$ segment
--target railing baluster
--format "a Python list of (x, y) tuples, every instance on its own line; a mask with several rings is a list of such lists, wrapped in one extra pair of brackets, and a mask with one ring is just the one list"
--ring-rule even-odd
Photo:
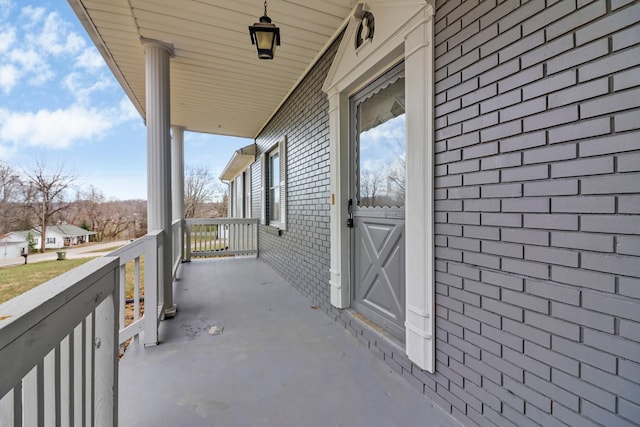
[(191, 245), (192, 239), (192, 224), (188, 221), (186, 221), (186, 239), (187, 243), (186, 244), (187, 252), (186, 256), (187, 258), (187, 262), (191, 262), (192, 249)]
[(13, 407), (14, 427), (23, 426), (23, 402), (22, 398), (23, 388), (21, 383), (16, 385), (14, 389), (13, 398)]
[(90, 314), (83, 323), (81, 332), (82, 340), (81, 348), (82, 358), (82, 368), (81, 372), (82, 394), (81, 398), (82, 402), (82, 409), (81, 413), (83, 426), (88, 426), (91, 422), (92, 415), (89, 402), (91, 401), (92, 393), (90, 385), (90, 379), (92, 375), (91, 353), (92, 349), (91, 342), (91, 338), (90, 334), (92, 329), (93, 314)]
[(190, 257), (212, 257), (244, 255), (257, 255), (258, 250), (257, 243), (257, 227), (258, 220), (254, 219), (218, 218), (213, 219), (189, 219), (185, 220), (188, 233), (187, 239), (192, 238), (197, 240), (197, 243), (186, 244), (189, 252), (187, 256), (190, 261)]
[(75, 425), (74, 418), (75, 390), (74, 391), (75, 381), (75, 329), (66, 337), (67, 343), (65, 347), (66, 364), (64, 364), (66, 372), (63, 383), (65, 393), (64, 394), (66, 401), (66, 405), (63, 409), (62, 416), (62, 424), (72, 427)]
[[(121, 308), (118, 322), (120, 331), (126, 327), (126, 294), (125, 290), (126, 282), (126, 270), (127, 262), (124, 263), (121, 263), (119, 270), (119, 278), (120, 276), (119, 285), (120, 289), (119, 298), (119, 305)], [(125, 351), (125, 346), (124, 342), (119, 343), (121, 353)]]
[[(134, 305), (133, 322), (138, 322), (140, 315), (140, 258), (139, 256), (134, 259), (134, 295), (133, 297), (134, 301)], [(139, 342), (138, 337), (140, 336), (135, 335), (134, 339), (137, 344)]]
[(14, 399), (14, 395), (15, 389), (0, 398), (0, 425), (5, 426), (15, 426), (14, 417), (14, 404), (13, 406)]
[(44, 409), (44, 425), (48, 427), (58, 426), (58, 399), (59, 369), (59, 361), (58, 356), (59, 346), (57, 346), (44, 358), (43, 371)]
[(53, 402), (54, 418), (55, 422), (53, 425), (60, 427), (62, 415), (61, 416), (63, 398), (62, 395), (62, 371), (61, 373), (62, 365), (61, 344), (65, 342), (66, 338), (59, 344), (58, 344), (53, 352), (53, 357), (54, 361), (53, 366), (53, 379), (52, 384), (53, 394), (50, 398)]
[(42, 396), (44, 407), (44, 418), (43, 425), (46, 427), (52, 427), (55, 425), (56, 413), (56, 392), (55, 373), (56, 351), (54, 348), (45, 358), (42, 366), (41, 379), (39, 378), (42, 382)]
[(46, 356), (36, 367), (35, 380), (35, 384), (36, 390), (35, 394), (36, 398), (35, 405), (36, 403), (36, 422), (38, 427), (44, 427), (45, 411), (45, 390), (44, 385), (45, 369), (45, 365), (44, 360), (46, 360)]
[(238, 246), (238, 224), (234, 223), (230, 224), (229, 227), (233, 229), (233, 233), (230, 235), (230, 239), (232, 239), (232, 244), (231, 242), (229, 251), (238, 251), (239, 247)]
[(15, 387), (2, 398), (0, 400), (0, 426), (15, 427), (22, 427), (22, 384), (18, 383)]
[(96, 396), (95, 389), (95, 379), (94, 372), (96, 372), (95, 351), (95, 346), (96, 332), (95, 328), (96, 320), (96, 313), (94, 309), (91, 316), (92, 320), (90, 326), (87, 331), (88, 332), (87, 339), (88, 363), (87, 369), (92, 373), (87, 379), (88, 380), (87, 391), (88, 395), (87, 398), (88, 406), (87, 410), (89, 419), (90, 427), (95, 427), (94, 416), (96, 410), (95, 405)]
[(110, 294), (106, 297), (94, 312), (94, 327), (95, 333), (94, 346), (94, 363), (101, 368), (94, 377), (95, 414), (96, 426), (101, 427), (113, 426), (117, 424), (117, 419), (118, 361), (118, 355), (113, 349), (117, 347), (118, 339), (116, 317), (118, 300), (117, 295)]

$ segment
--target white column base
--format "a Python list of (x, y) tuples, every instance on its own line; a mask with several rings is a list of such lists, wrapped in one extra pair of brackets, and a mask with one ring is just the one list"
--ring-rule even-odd
[(332, 306), (342, 309), (350, 307), (349, 294), (349, 289), (344, 286), (342, 282), (342, 278), (340, 273), (333, 271), (331, 271), (330, 285), (331, 287), (330, 291), (331, 303)]
[(161, 319), (162, 320), (170, 319), (175, 317), (178, 310), (178, 308), (177, 304), (174, 304), (169, 307), (164, 309)]
[(435, 368), (434, 357), (435, 353), (434, 336), (428, 332), (433, 330), (431, 323), (432, 318), (430, 314), (421, 310), (417, 307), (407, 304), (407, 308), (405, 325), (406, 333), (406, 352), (410, 360), (422, 369), (433, 373)]

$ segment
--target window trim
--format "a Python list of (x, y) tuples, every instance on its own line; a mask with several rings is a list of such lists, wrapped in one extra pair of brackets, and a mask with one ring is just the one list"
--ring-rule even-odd
[[(280, 170), (280, 153), (279, 146), (277, 146), (268, 153), (267, 190), (267, 197), (268, 201), (267, 212), (267, 217), (269, 220), (269, 225), (274, 227), (279, 228), (281, 222), (280, 219), (280, 212), (277, 212), (279, 218), (275, 219), (275, 213), (276, 213), (274, 204), (273, 195), (276, 189), (278, 190), (278, 199), (281, 199), (280, 188), (280, 178), (273, 176), (274, 157), (278, 159), (278, 173)], [(278, 200), (278, 211), (280, 210), (280, 200)]]
[[(286, 134), (275, 144), (265, 151), (261, 157), (262, 161), (262, 207), (262, 216), (261, 221), (263, 225), (273, 227), (279, 230), (286, 230), (287, 222), (287, 139)], [(279, 179), (279, 189), (280, 217), (278, 221), (271, 221), (271, 206), (270, 193), (272, 188), (270, 184), (271, 178), (271, 158), (277, 154), (279, 161), (279, 176), (275, 179)]]

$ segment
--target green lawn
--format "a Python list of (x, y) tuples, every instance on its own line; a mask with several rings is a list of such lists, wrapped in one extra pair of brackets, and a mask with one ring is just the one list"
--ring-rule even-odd
[[(0, 268), (0, 304), (25, 292), (58, 276), (95, 258), (79, 258), (77, 259), (67, 259), (63, 261), (47, 261)], [(131, 260), (126, 267), (126, 277), (125, 298), (133, 298), (134, 274), (134, 264)], [(141, 285), (140, 294), (144, 296), (144, 257), (142, 257), (140, 266), (141, 272)]]
[(47, 261), (0, 268), (0, 304), (23, 293), (64, 273), (91, 260), (93, 258), (81, 258), (79, 259), (67, 259), (63, 261)]
[(121, 248), (123, 246), (121, 245), (117, 245), (119, 246), (114, 246), (103, 249), (98, 249), (96, 250), (86, 252), (88, 253), (100, 253), (105, 252), (109, 253)]

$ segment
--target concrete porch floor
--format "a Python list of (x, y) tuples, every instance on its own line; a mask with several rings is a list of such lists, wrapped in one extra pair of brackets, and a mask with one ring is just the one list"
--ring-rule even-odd
[[(173, 292), (179, 309), (176, 318), (162, 322), (160, 331), (161, 345), (149, 348), (133, 345), (120, 362), (119, 399), (119, 420), (121, 426), (272, 426), (276, 427), (381, 426), (456, 426), (460, 425), (360, 344), (357, 340), (323, 313), (311, 308), (310, 302), (258, 259), (199, 260), (183, 266)], [(209, 334), (212, 326), (223, 330), (217, 335)]]

